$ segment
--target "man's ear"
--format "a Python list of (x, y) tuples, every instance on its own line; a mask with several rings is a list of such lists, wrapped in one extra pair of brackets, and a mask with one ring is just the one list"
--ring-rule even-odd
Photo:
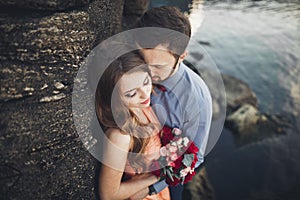
[(179, 56), (179, 62), (182, 62), (186, 57), (188, 53), (189, 52), (185, 51)]

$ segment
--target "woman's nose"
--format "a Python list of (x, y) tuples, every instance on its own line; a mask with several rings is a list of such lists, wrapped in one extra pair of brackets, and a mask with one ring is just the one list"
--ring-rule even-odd
[(144, 87), (140, 89), (140, 96), (143, 100), (144, 99), (148, 97), (148, 94), (147, 87)]

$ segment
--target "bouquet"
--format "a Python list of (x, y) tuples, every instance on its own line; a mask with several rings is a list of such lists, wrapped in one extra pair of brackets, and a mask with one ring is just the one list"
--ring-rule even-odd
[(180, 183), (184, 184), (191, 180), (195, 173), (194, 168), (197, 161), (198, 160), (196, 155), (198, 151), (198, 149), (193, 142), (188, 139), (188, 137), (183, 137), (181, 129), (175, 128), (172, 129), (166, 126), (164, 126), (162, 130), (161, 140), (162, 146), (160, 149), (160, 158), (152, 162), (152, 167), (157, 170), (152, 171), (152, 174), (163, 179), (165, 178), (167, 183), (172, 186), (175, 186)]

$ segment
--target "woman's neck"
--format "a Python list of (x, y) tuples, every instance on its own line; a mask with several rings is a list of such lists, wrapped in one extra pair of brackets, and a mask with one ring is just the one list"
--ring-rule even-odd
[(147, 123), (149, 122), (148, 119), (143, 110), (143, 108), (132, 108), (131, 111), (137, 116), (138, 120), (142, 123)]

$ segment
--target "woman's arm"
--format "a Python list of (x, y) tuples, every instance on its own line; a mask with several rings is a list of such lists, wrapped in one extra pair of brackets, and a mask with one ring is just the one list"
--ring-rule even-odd
[(109, 143), (105, 145), (104, 150), (105, 154), (103, 158), (105, 164), (102, 165), (99, 176), (99, 195), (101, 200), (109, 200), (126, 199), (157, 181), (157, 179), (155, 176), (148, 174), (136, 175), (131, 179), (121, 183), (121, 179), (123, 175), (126, 163), (130, 144), (130, 136), (123, 134), (117, 129), (109, 129), (106, 135), (109, 139)]

